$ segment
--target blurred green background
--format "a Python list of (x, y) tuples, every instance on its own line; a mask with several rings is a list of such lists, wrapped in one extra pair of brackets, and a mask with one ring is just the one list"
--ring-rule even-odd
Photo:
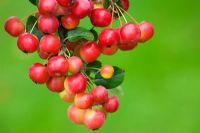
[[(113, 65), (118, 65), (126, 70), (126, 75), (125, 80), (122, 86), (125, 94), (120, 97), (121, 102), (121, 106), (117, 113), (109, 115), (103, 127), (97, 133), (167, 133), (200, 133), (200, 45), (199, 41), (200, 19), (200, 0), (194, 0), (187, 1), (179, 0), (169, 0), (165, 1), (157, 0), (131, 0), (131, 6), (130, 11), (138, 21), (147, 20), (153, 23), (156, 32), (154, 38), (146, 44), (138, 46), (134, 51), (126, 52), (119, 52), (112, 57), (102, 56), (101, 59), (105, 64), (109, 63)], [(0, 3), (0, 92), (0, 133), (86, 133), (93, 133), (82, 126), (78, 126), (70, 122), (66, 117), (66, 110), (68, 105), (61, 101), (57, 95), (49, 92), (45, 86), (37, 86), (29, 79), (27, 74), (29, 66), (36, 61), (45, 62), (38, 59), (37, 54), (27, 56), (18, 50), (16, 44), (16, 39), (9, 36), (4, 32), (3, 25), (7, 17), (15, 15), (21, 18), (35, 11), (35, 7), (29, 4), (28, 0), (1, 0)], [(87, 24), (86, 22), (81, 24)]]

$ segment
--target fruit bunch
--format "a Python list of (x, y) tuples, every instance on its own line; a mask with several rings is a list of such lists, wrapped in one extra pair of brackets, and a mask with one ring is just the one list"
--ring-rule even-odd
[[(113, 55), (119, 50), (125, 51), (132, 50), (136, 47), (138, 43), (143, 43), (147, 41), (153, 36), (154, 30), (151, 24), (147, 20), (139, 23), (126, 11), (129, 9), (129, 0), (28, 0), (38, 8), (38, 10), (27, 17), (26, 25), (24, 25), (22, 21), (15, 16), (9, 17), (5, 23), (5, 29), (12, 37), (18, 37), (17, 41), (17, 45), (20, 50), (25, 53), (32, 53), (37, 52), (40, 58), (46, 60), (46, 64), (38, 63), (34, 63), (29, 69), (29, 76), (31, 80), (37, 84), (46, 84), (47, 88), (52, 92), (60, 93), (59, 94), (62, 100), (68, 103), (72, 103), (67, 110), (67, 115), (71, 121), (77, 124), (83, 124), (88, 128), (94, 130), (99, 129), (103, 124), (108, 113), (116, 112), (119, 106), (119, 100), (114, 90), (120, 86), (124, 78), (124, 70), (116, 66), (104, 65), (96, 59), (102, 54), (109, 55)], [(80, 21), (88, 16), (91, 23), (84, 27), (79, 26)], [(117, 20), (121, 25), (115, 29), (113, 25)], [(99, 27), (103, 28), (99, 34), (95, 28)], [(126, 15), (130, 18), (131, 22), (127, 22)]]

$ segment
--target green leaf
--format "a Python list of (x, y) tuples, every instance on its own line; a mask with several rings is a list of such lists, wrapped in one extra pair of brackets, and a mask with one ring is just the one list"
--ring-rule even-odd
[(32, 4), (37, 6), (39, 1), (40, 0), (29, 0)]
[(92, 29), (93, 30), (89, 30), (93, 33), (94, 37), (94, 41), (98, 41), (98, 32), (96, 30)]
[(107, 9), (110, 5), (110, 1), (108, 0), (103, 0), (103, 4), (104, 8), (106, 8)]
[(102, 64), (100, 61), (97, 60), (91, 63), (88, 63), (86, 66), (87, 70), (86, 68), (86, 72), (90, 77), (94, 78), (93, 77), (95, 78), (95, 74), (96, 74), (98, 70), (96, 69), (101, 68)]
[(93, 41), (94, 40), (94, 36), (92, 32), (84, 28), (78, 27), (78, 28), (71, 30), (67, 33), (67, 39), (71, 42), (75, 42), (81, 39), (85, 39), (89, 41)]
[(112, 89), (117, 87), (122, 83), (124, 79), (125, 71), (121, 69), (118, 67), (114, 66), (114, 70), (115, 70), (112, 78), (108, 79), (104, 79), (101, 75), (100, 72), (98, 72), (96, 73), (94, 81), (96, 85), (102, 85), (106, 87), (108, 89)]
[(33, 34), (35, 35), (39, 38), (37, 39), (41, 39), (42, 36), (44, 36), (44, 33), (40, 32), (38, 28), (37, 23), (34, 27), (35, 22), (36, 24), (37, 18), (33, 16), (29, 16), (29, 18), (27, 20), (26, 27), (26, 31), (29, 32), (32, 30), (33, 27), (32, 35)]
[(124, 92), (121, 86), (119, 86), (115, 88), (109, 90), (109, 96), (117, 96), (115, 95), (120, 96), (124, 95)]

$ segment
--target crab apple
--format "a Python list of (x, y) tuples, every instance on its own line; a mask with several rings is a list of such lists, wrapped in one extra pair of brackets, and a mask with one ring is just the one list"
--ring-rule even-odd
[(118, 48), (117, 45), (119, 41), (120, 38), (118, 34), (115, 30), (111, 28), (107, 28), (107, 29), (102, 30), (99, 35), (98, 37), (99, 41), (99, 44), (101, 48), (101, 52), (104, 54), (108, 55), (112, 55), (117, 52)]
[(61, 99), (66, 102), (69, 103), (70, 103), (74, 102), (75, 94), (72, 93), (65, 89), (63, 91), (59, 93)]
[(59, 26), (59, 22), (57, 18), (55, 16), (51, 15), (40, 15), (39, 19), (38, 20), (38, 27), (41, 32), (48, 33), (52, 33), (56, 32)]
[(64, 83), (65, 77), (64, 76), (62, 77), (52, 77), (47, 81), (46, 85), (49, 90), (53, 92), (62, 92), (64, 89)]
[(94, 41), (91, 41), (87, 42), (81, 46), (80, 51), (80, 56), (84, 61), (88, 63), (93, 62), (99, 57), (101, 53), (99, 45)]
[(52, 14), (56, 16), (70, 15), (71, 13), (71, 8), (69, 7), (65, 7), (58, 5), (57, 10)]
[(25, 31), (25, 27), (21, 20), (16, 17), (17, 16), (11, 16), (13, 17), (9, 17), (6, 21), (4, 27), (4, 28), (8, 34), (14, 37), (16, 37), (23, 33)]
[(58, 53), (60, 49), (61, 45), (61, 43), (57, 36), (53, 35), (49, 35), (51, 34), (47, 35), (46, 35), (41, 38), (39, 46), (40, 50), (41, 51), (50, 55), (54, 55)]
[(127, 11), (129, 8), (129, 0), (121, 0), (122, 6), (125, 11)]
[(100, 72), (101, 76), (105, 79), (108, 79), (112, 77), (114, 73), (114, 68), (112, 66), (108, 65), (105, 65), (101, 67)]
[(76, 105), (73, 105), (69, 106), (69, 107), (67, 111), (67, 115), (70, 120), (76, 124), (83, 124), (83, 120), (85, 115), (86, 110), (84, 109), (80, 109), (75, 106)]
[(154, 29), (152, 25), (150, 25), (152, 24), (147, 21), (144, 21), (138, 24), (138, 25), (141, 32), (141, 36), (139, 40), (139, 42), (145, 43), (143, 42), (145, 42), (152, 38), (152, 37), (154, 33)]
[(38, 50), (39, 57), (42, 59), (48, 59), (49, 57), (50, 56), (46, 53), (40, 50)]
[(88, 109), (85, 113), (85, 115), (83, 121), (84, 125), (89, 129), (93, 130), (97, 130), (97, 129), (101, 128), (104, 123), (105, 119), (106, 118), (104, 113), (102, 111), (98, 110), (96, 110)]
[(36, 63), (32, 65), (29, 69), (29, 76), (31, 80), (38, 84), (42, 84), (47, 82), (49, 78), (49, 75), (47, 67), (39, 63)]
[(71, 56), (73, 57), (68, 58), (69, 68), (69, 72), (72, 72), (70, 73), (75, 74), (79, 72), (83, 66), (83, 62), (82, 61), (79, 57), (75, 56)]
[(79, 25), (80, 19), (73, 16), (74, 15), (69, 15), (67, 16), (63, 16), (61, 19), (62, 26), (66, 29), (70, 30), (75, 28)]
[(50, 75), (53, 76), (59, 76), (57, 77), (61, 76), (65, 76), (65, 75), (68, 71), (69, 64), (68, 63), (67, 59), (65, 57), (61, 56), (55, 56), (51, 58), (48, 60), (48, 62), (47, 67)]
[(57, 1), (59, 4), (60, 5), (64, 7), (68, 7), (70, 5), (70, 1), (72, 0), (57, 0)]
[(112, 21), (112, 17), (110, 11), (106, 9), (102, 8), (96, 8), (98, 9), (93, 9), (90, 16), (90, 20), (93, 25), (97, 27), (105, 27), (109, 25), (110, 25), (111, 21)]
[(90, 93), (78, 93), (80, 94), (76, 94), (74, 101), (75, 106), (81, 109), (87, 109), (91, 107), (93, 105), (94, 99), (93, 95)]
[(87, 83), (87, 79), (86, 78), (83, 74), (79, 73), (78, 74), (72, 75), (66, 78), (64, 84), (65, 89), (70, 90), (68, 91), (74, 94), (76, 94), (84, 92), (86, 88)]
[(120, 43), (118, 44), (118, 48), (123, 51), (127, 51), (132, 50), (137, 47), (137, 42), (135, 43)]
[(39, 44), (39, 40), (38, 39), (35, 35), (28, 33), (22, 33), (21, 36), (20, 34), (17, 42), (17, 45), (19, 49), (26, 53), (31, 53), (35, 52), (38, 48)]
[(105, 102), (108, 98), (108, 92), (106, 88), (102, 86), (97, 86), (96, 88), (92, 89), (91, 94), (93, 95), (94, 99), (95, 102), (100, 104)]
[(123, 43), (129, 43), (127, 44), (132, 43), (137, 43), (139, 41), (141, 34), (141, 32), (137, 25), (131, 22), (130, 22), (128, 23), (127, 23), (121, 27), (120, 34), (120, 42)]
[(38, 7), (39, 12), (42, 14), (50, 14), (55, 12), (57, 8), (57, 1), (55, 0), (39, 0)]
[(72, 15), (78, 18), (83, 18), (90, 14), (93, 8), (93, 4), (92, 0), (74, 0), (74, 3), (72, 7)]
[(116, 112), (119, 107), (120, 103), (119, 104), (119, 100), (117, 96), (113, 96), (109, 97), (103, 106), (104, 106), (105, 111), (111, 113)]

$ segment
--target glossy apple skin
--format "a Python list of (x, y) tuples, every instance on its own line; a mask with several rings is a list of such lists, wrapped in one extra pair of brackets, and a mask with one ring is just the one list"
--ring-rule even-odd
[(70, 120), (76, 124), (83, 124), (83, 120), (85, 115), (86, 110), (77, 108), (75, 105), (71, 105), (68, 109), (67, 111), (67, 115)]
[(106, 55), (112, 55), (117, 52), (118, 48), (117, 45), (119, 41), (120, 38), (118, 34), (115, 30), (111, 28), (107, 28), (107, 29), (102, 30), (99, 35), (98, 40), (99, 38), (99, 43), (101, 50), (102, 53)]
[(109, 97), (106, 102), (105, 102), (103, 106), (104, 106), (105, 111), (111, 113), (116, 112), (118, 110), (119, 106), (120, 105), (119, 100), (117, 96), (111, 96), (113, 97)]
[(121, 0), (122, 4), (124, 10), (127, 11), (129, 8), (129, 0)]
[(151, 23), (147, 21), (144, 21), (138, 24), (138, 25), (141, 32), (141, 36), (139, 40), (139, 42), (140, 42), (144, 43), (152, 38), (154, 34), (154, 29)]
[(65, 80), (64, 85), (65, 89), (70, 90), (68, 91), (74, 94), (76, 94), (84, 92), (86, 89), (87, 84), (87, 80), (85, 76), (83, 74), (79, 73), (71, 76), (68, 76)]
[(69, 72), (71, 72), (73, 74), (78, 74), (76, 73), (80, 72), (80, 70), (81, 70), (83, 66), (83, 62), (82, 61), (79, 57), (75, 56), (71, 56), (73, 57), (68, 58), (69, 68)]
[(70, 6), (70, 0), (57, 0), (57, 1), (61, 6), (66, 7)]
[(71, 13), (71, 8), (69, 7), (65, 7), (58, 5), (57, 9), (53, 14), (53, 15), (58, 16), (70, 15)]
[(127, 23), (121, 27), (120, 34), (120, 42), (123, 43), (129, 44), (130, 43), (137, 43), (139, 41), (141, 34), (141, 32), (138, 26), (135, 24), (131, 22), (130, 22), (128, 23)]
[(38, 7), (38, 11), (39, 9), (40, 14), (51, 14), (55, 12), (57, 8), (57, 1), (55, 0), (39, 0)]
[(90, 108), (93, 104), (94, 102), (94, 98), (92, 94), (88, 93), (78, 93), (80, 94), (76, 94), (74, 101), (75, 106), (81, 109), (86, 109)]
[(101, 53), (99, 45), (95, 42), (93, 41), (89, 42), (88, 42), (82, 45), (80, 49), (80, 56), (84, 61), (88, 63), (93, 62), (99, 57)]
[(68, 90), (64, 89), (63, 91), (59, 93), (61, 99), (64, 101), (68, 103), (70, 103), (74, 102), (75, 94), (69, 92)]
[(58, 53), (61, 47), (61, 43), (57, 36), (53, 35), (49, 35), (51, 34), (47, 35), (46, 35), (41, 38), (40, 42), (39, 47), (41, 51), (50, 55), (54, 55)]
[(62, 77), (52, 77), (47, 81), (46, 85), (49, 90), (53, 92), (62, 92), (64, 89), (64, 83), (65, 77), (64, 76)]
[(97, 86), (96, 88), (92, 89), (91, 94), (93, 95), (94, 99), (95, 102), (99, 104), (101, 104), (105, 102), (108, 98), (108, 92), (106, 88), (102, 86)]
[(61, 76), (65, 76), (65, 75), (68, 71), (69, 66), (68, 62), (66, 58), (62, 56), (57, 56), (50, 58), (48, 61), (47, 67), (50, 75), (53, 76), (59, 76), (57, 77)]
[(124, 43), (121, 41), (121, 37), (120, 33), (121, 27), (120, 27), (116, 29), (116, 31), (120, 37), (120, 40), (118, 44), (117, 45), (120, 50), (125, 51), (129, 51), (134, 49), (134, 47), (135, 49), (138, 43), (136, 40), (136, 42)]
[(25, 27), (21, 20), (19, 19), (15, 16), (12, 16), (8, 18), (5, 23), (4, 26), (5, 31), (10, 35), (14, 37), (16, 37), (23, 33), (25, 31)]
[(93, 26), (100, 27), (105, 27), (109, 25), (110, 25), (111, 21), (112, 21), (112, 17), (110, 11), (106, 9), (102, 8), (96, 8), (98, 9), (93, 9), (90, 16), (90, 20), (93, 25)]
[(75, 28), (79, 25), (80, 19), (76, 17), (75, 17), (72, 15), (67, 15), (69, 16), (64, 16), (61, 18), (61, 22), (64, 28), (70, 30)]
[(72, 7), (72, 15), (78, 18), (80, 18), (80, 19), (85, 17), (90, 14), (93, 8), (93, 4), (92, 0), (74, 0), (74, 3)]
[(17, 45), (19, 49), (26, 53), (32, 53), (36, 51), (37, 51), (39, 45), (39, 41), (37, 37), (35, 35), (28, 33), (25, 33), (21, 34), (18, 38)]
[(112, 66), (108, 65), (103, 65), (100, 70), (100, 72), (101, 76), (105, 79), (108, 79), (112, 77), (114, 73), (114, 68)]
[(29, 69), (29, 76), (31, 80), (38, 84), (42, 84), (47, 82), (49, 78), (49, 75), (47, 67), (39, 63), (36, 63), (32, 65)]
[(85, 113), (85, 114), (83, 122), (85, 126), (89, 129), (94, 130), (96, 130), (102, 127), (104, 123), (105, 119), (105, 115), (102, 111), (98, 110), (96, 110), (88, 109)]
[(40, 15), (39, 19), (38, 20), (38, 27), (41, 32), (48, 33), (52, 33), (56, 32), (59, 26), (59, 22), (57, 18), (55, 16), (51, 15)]

